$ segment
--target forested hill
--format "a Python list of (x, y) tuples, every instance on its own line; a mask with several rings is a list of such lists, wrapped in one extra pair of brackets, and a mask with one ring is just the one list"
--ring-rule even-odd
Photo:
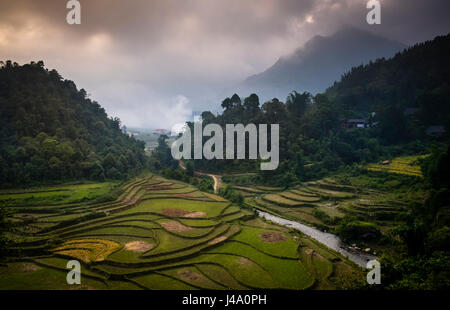
[(326, 91), (330, 100), (334, 102), (344, 111), (379, 112), (385, 115), (391, 115), (392, 124), (404, 124), (402, 118), (406, 109), (415, 113), (415, 117), (418, 121), (417, 126), (424, 126), (441, 125), (450, 130), (450, 34), (414, 46), (402, 52), (387, 60), (381, 59), (364, 66), (356, 67), (343, 76), (340, 82), (336, 83)]
[(73, 81), (63, 79), (55, 70), (50, 71), (44, 68), (43, 62), (32, 63), (21, 66), (8, 60), (6, 63), (1, 62), (0, 75), (0, 153), (0, 185), (27, 184), (36, 181), (82, 179), (90, 179), (101, 180), (105, 178), (119, 179), (135, 173), (145, 165), (144, 144), (122, 133), (120, 129), (120, 120), (109, 118), (104, 110), (98, 103), (87, 98), (85, 89), (78, 90)]
[[(353, 68), (324, 93), (313, 95), (306, 93), (291, 92), (283, 103), (276, 98), (260, 103), (258, 95), (254, 93), (245, 99), (236, 94), (222, 101), (223, 114), (215, 115), (208, 111), (202, 112), (203, 126), (212, 123), (223, 125), (235, 123), (280, 124), (279, 143), (280, 165), (275, 171), (259, 171), (256, 161), (246, 160), (239, 161), (225, 160), (194, 160), (195, 168), (205, 171), (216, 172), (238, 172), (255, 171), (259, 172), (264, 182), (270, 182), (285, 186), (300, 181), (315, 179), (326, 176), (346, 166), (349, 167), (356, 163), (373, 162), (402, 155), (410, 155), (430, 152), (430, 144), (444, 142), (449, 139), (450, 122), (450, 34), (412, 47), (388, 60), (381, 59), (364, 66)], [(355, 123), (360, 122), (362, 126), (356, 127)]]

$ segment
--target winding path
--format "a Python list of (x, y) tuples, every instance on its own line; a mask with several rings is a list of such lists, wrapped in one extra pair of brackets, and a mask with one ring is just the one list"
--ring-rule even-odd
[[(197, 175), (204, 175), (209, 176), (213, 179), (214, 183), (214, 193), (218, 193), (222, 182), (221, 181), (221, 175), (218, 175), (210, 174), (198, 171), (194, 171), (194, 174)], [(186, 168), (182, 162), (180, 161), (179, 160), (179, 165), (181, 169), (186, 170)]]
[[(376, 256), (357, 251), (350, 251), (336, 235), (320, 231), (320, 230), (298, 222), (289, 220), (257, 209), (256, 211), (259, 216), (275, 223), (298, 230), (321, 243), (330, 248), (338, 252), (361, 267), (363, 268), (367, 268), (366, 264), (370, 260), (376, 259)], [(221, 183), (221, 179), (222, 175), (218, 175), (210, 174), (198, 171), (194, 171), (194, 175), (206, 175), (212, 177), (214, 181), (214, 192), (218, 193)], [(186, 168), (180, 160), (179, 165), (184, 171)]]

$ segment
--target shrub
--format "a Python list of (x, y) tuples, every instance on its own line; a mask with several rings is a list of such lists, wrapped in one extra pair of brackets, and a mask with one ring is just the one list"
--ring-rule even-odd
[(330, 225), (334, 225), (340, 220), (336, 217), (332, 217), (323, 211), (315, 207), (313, 210), (313, 216), (323, 221), (325, 224)]
[(449, 251), (450, 249), (450, 228), (447, 226), (445, 226), (435, 230), (429, 234), (427, 242), (428, 246), (433, 250), (442, 251)]
[(338, 226), (336, 230), (337, 234), (345, 241), (351, 241), (355, 240), (366, 241), (375, 240), (381, 237), (381, 232), (377, 229), (375, 224), (372, 223), (353, 220), (349, 221), (344, 219)]
[(237, 192), (230, 186), (227, 185), (221, 188), (220, 187), (219, 193), (220, 195), (234, 203), (241, 204), (243, 203), (244, 199), (243, 195), (241, 193)]

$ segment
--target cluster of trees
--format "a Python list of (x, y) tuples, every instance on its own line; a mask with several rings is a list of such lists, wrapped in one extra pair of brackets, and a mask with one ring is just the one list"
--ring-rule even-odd
[[(395, 254), (384, 254), (381, 258), (383, 280), (381, 287), (393, 289), (448, 289), (450, 285), (450, 144), (442, 144), (449, 138), (450, 120), (450, 57), (450, 34), (408, 49), (389, 60), (381, 59), (367, 65), (354, 68), (324, 93), (313, 96), (308, 93), (291, 92), (284, 103), (275, 98), (262, 104), (255, 93), (244, 99), (236, 94), (222, 101), (223, 113), (218, 115), (207, 112), (202, 112), (203, 126), (211, 123), (218, 124), (225, 128), (225, 124), (280, 124), (280, 165), (275, 171), (259, 171), (259, 160), (193, 160), (191, 169), (214, 172), (258, 172), (257, 177), (252, 177), (252, 181), (288, 186), (298, 182), (321, 177), (340, 169), (347, 169), (352, 174), (361, 174), (355, 163), (378, 161), (399, 155), (433, 152), (422, 163), (424, 182), (408, 177), (388, 177), (377, 186), (385, 190), (394, 190), (394, 184), (420, 189), (428, 194), (424, 202), (413, 202), (409, 210), (398, 215), (404, 223), (396, 228), (387, 236), (382, 236), (376, 225), (347, 216), (337, 224), (336, 233), (346, 240), (374, 241), (380, 239), (380, 243), (392, 242), (396, 247)], [(367, 118), (371, 126), (365, 129), (345, 130), (341, 128), (341, 121), (352, 118)], [(439, 136), (427, 136), (425, 129), (432, 125), (442, 125), (447, 131)], [(230, 188), (224, 187), (220, 193), (238, 203), (241, 198)], [(166, 164), (171, 162), (170, 151), (166, 152), (158, 162)], [(315, 215), (326, 222), (333, 220), (316, 210)], [(405, 113), (408, 108), (413, 108), (414, 114)], [(240, 181), (228, 176), (231, 183)], [(188, 126), (193, 130), (193, 123), (188, 122)], [(380, 213), (384, 217), (389, 215)]]
[(235, 191), (231, 185), (224, 185), (226, 186), (220, 188), (219, 190), (219, 194), (225, 198), (237, 204), (242, 204), (244, 201), (244, 197), (242, 194), (242, 193)]
[[(236, 94), (222, 101), (223, 113), (217, 116), (209, 112), (202, 112), (203, 126), (211, 123), (218, 124), (225, 128), (225, 124), (280, 124), (280, 143), (279, 147), (280, 161), (279, 167), (273, 171), (260, 171), (259, 166), (260, 160), (195, 160), (195, 165), (199, 170), (215, 172), (246, 172), (251, 171), (258, 172), (263, 183), (271, 183), (275, 185), (287, 186), (300, 182), (327, 175), (331, 171), (335, 171), (339, 168), (361, 162), (373, 162), (383, 158), (397, 155), (406, 152), (416, 153), (424, 150), (425, 144), (414, 140), (401, 146), (384, 144), (380, 137), (380, 128), (367, 128), (363, 130), (354, 130), (346, 131), (341, 128), (341, 121), (346, 119), (332, 100), (325, 94), (312, 95), (306, 92), (302, 93), (292, 92), (283, 103), (276, 98), (261, 105), (257, 95), (253, 94), (243, 100)], [(193, 132), (193, 123), (188, 121), (188, 125)], [(205, 143), (208, 138), (202, 138)]]
[(183, 182), (189, 183), (195, 186), (200, 190), (206, 192), (214, 192), (214, 182), (211, 177), (205, 176), (194, 176), (195, 167), (193, 161), (186, 161), (184, 164), (186, 169), (182, 169), (177, 161), (172, 157), (170, 148), (167, 143), (168, 136), (162, 134), (158, 139), (158, 146), (153, 151), (150, 157), (149, 164), (150, 162), (150, 169), (155, 172), (159, 173), (165, 177), (172, 179), (179, 180)]
[(144, 143), (122, 133), (120, 129), (120, 120), (116, 118), (109, 118), (103, 108), (96, 102), (91, 100), (84, 89), (78, 90), (74, 82), (62, 78), (57, 71), (45, 69), (42, 61), (29, 63), (22, 66), (9, 61), (0, 63), (0, 121), (2, 125), (0, 129), (0, 182), (2, 186), (43, 182), (52, 180), (89, 179), (97, 180), (126, 178), (144, 168), (147, 161), (144, 151)]
[(175, 170), (178, 166), (178, 162), (173, 158), (171, 154), (171, 150), (167, 143), (168, 136), (164, 135), (160, 135), (158, 138), (158, 145), (152, 152), (150, 159), (150, 166), (153, 171), (159, 171), (165, 169), (170, 169)]
[[(380, 122), (380, 138), (389, 143), (396, 143), (418, 138), (423, 140), (425, 130), (428, 126), (437, 125), (445, 126), (447, 130), (446, 137), (449, 138), (450, 122), (450, 60), (448, 56), (450, 52), (450, 34), (414, 46), (396, 55), (390, 59), (379, 59), (366, 65), (353, 68), (347, 73), (343, 75), (341, 80), (328, 89), (326, 93), (339, 109), (348, 115), (348, 117), (361, 115), (368, 111), (376, 112)], [(413, 108), (416, 112), (412, 115), (405, 115), (406, 108)]]
[(405, 289), (450, 289), (450, 192), (449, 188), (450, 182), (450, 143), (446, 147), (434, 149), (432, 154), (421, 164), (425, 177), (425, 186), (429, 187), (428, 195), (424, 203), (418, 203), (413, 205), (410, 212), (406, 218), (406, 223), (393, 231), (401, 240), (400, 258), (386, 255), (381, 258), (383, 274), (383, 287)]
[[(257, 95), (253, 94), (243, 99), (236, 94), (222, 101), (223, 113), (217, 116), (207, 111), (202, 113), (203, 126), (212, 123), (219, 124), (225, 128), (225, 124), (280, 124), (280, 166), (274, 171), (260, 171), (258, 160), (195, 160), (195, 166), (201, 170), (216, 172), (247, 171), (259, 171), (263, 182), (269, 182), (284, 186), (322, 176), (343, 167), (362, 162), (372, 162), (402, 154), (417, 154), (425, 151), (435, 137), (426, 136), (425, 129), (430, 125), (440, 125), (450, 129), (450, 106), (447, 101), (450, 96), (450, 66), (448, 56), (450, 49), (450, 35), (412, 47), (389, 60), (381, 59), (367, 65), (354, 68), (324, 93), (313, 96), (306, 92), (302, 93), (294, 92), (288, 95), (284, 103), (276, 98), (261, 104)], [(343, 130), (342, 122), (351, 118), (365, 118), (370, 126), (362, 130)], [(443, 139), (448, 138), (448, 132), (438, 138)], [(404, 113), (411, 107), (414, 114)], [(192, 133), (194, 123), (188, 122)]]

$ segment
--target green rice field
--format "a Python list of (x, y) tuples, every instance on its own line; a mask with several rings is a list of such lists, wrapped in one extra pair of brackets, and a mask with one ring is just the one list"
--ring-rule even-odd
[[(109, 183), (75, 184), (1, 192), (0, 197), (14, 229), (7, 236), (13, 241), (7, 258), (0, 263), (0, 289), (172, 289), (176, 290), (195, 289), (294, 289), (338, 289), (363, 277), (362, 271), (355, 265), (331, 250), (326, 249), (300, 233), (265, 221), (257, 217), (251, 209), (235, 205), (221, 197), (201, 192), (187, 184), (148, 174), (123, 184)], [(280, 188), (258, 187), (247, 190), (251, 194), (248, 203), (277, 212), (283, 210), (308, 213), (317, 204), (334, 197), (340, 201), (353, 197), (354, 193), (318, 183), (304, 188), (298, 188), (282, 192)], [(67, 262), (74, 259), (81, 263), (81, 286), (66, 284)], [(320, 203), (320, 209), (332, 216), (342, 216), (343, 212), (338, 208)], [(105, 201), (98, 198), (112, 190), (120, 191), (116, 199)]]

